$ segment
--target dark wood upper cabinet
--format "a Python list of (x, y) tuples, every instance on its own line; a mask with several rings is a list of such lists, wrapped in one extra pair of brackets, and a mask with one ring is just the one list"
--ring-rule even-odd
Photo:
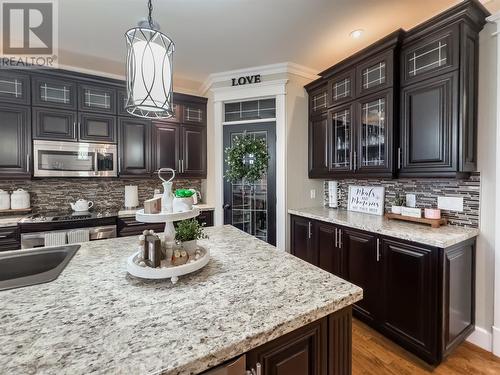
[(356, 84), (357, 96), (360, 97), (375, 92), (389, 88), (393, 86), (394, 76), (394, 65), (395, 53), (393, 47), (382, 53), (367, 59), (361, 63), (356, 68), (356, 78), (357, 86)]
[(127, 91), (124, 89), (118, 89), (117, 92), (117, 110), (118, 116), (123, 117), (137, 117), (135, 116), (130, 114), (125, 110), (125, 106), (127, 101)]
[(119, 118), (118, 124), (119, 130), (119, 172), (120, 176), (126, 176), (130, 177), (150, 175), (151, 171), (151, 123), (149, 120), (126, 118)]
[(95, 112), (116, 115), (117, 111), (117, 107), (116, 103), (117, 97), (116, 89), (113, 87), (101, 85), (82, 84), (78, 84), (78, 110), (85, 112)]
[(105, 143), (117, 143), (117, 133), (116, 116), (100, 114), (86, 113), (79, 113), (79, 140), (86, 142)]
[(311, 116), (319, 115), (327, 111), (328, 105), (328, 89), (327, 85), (323, 84), (319, 87), (315, 88), (309, 92), (309, 108)]
[(357, 127), (356, 134), (357, 145), (355, 157), (356, 157), (355, 166), (356, 172), (367, 175), (371, 174), (379, 176), (391, 176), (394, 170), (393, 163), (394, 137), (394, 131), (393, 108), (394, 102), (392, 88), (384, 91), (366, 96), (360, 99), (356, 104)]
[(329, 79), (328, 84), (328, 102), (329, 106), (336, 106), (343, 103), (351, 101), (355, 98), (356, 94), (356, 87), (355, 80), (356, 74), (354, 69), (350, 69), (346, 71), (338, 74)]
[[(461, 177), (476, 170), (477, 160), (477, 124), (478, 36), (485, 23), (489, 12), (475, 0), (466, 0), (408, 31), (399, 30), (322, 72), (319, 79), (305, 86), (309, 95), (309, 113), (310, 125), (320, 114), (348, 104), (355, 105), (353, 136), (352, 162), (348, 171), (331, 158), (329, 172), (315, 173), (312, 167), (317, 160), (309, 160), (310, 178), (375, 177)], [(317, 156), (325, 149), (323, 139), (310, 139), (309, 158)], [(337, 137), (330, 134), (328, 147), (332, 158), (336, 156), (336, 149), (340, 148)], [(366, 114), (366, 109), (385, 106), (384, 115)], [(366, 101), (382, 93), (387, 95), (382, 105)], [(328, 93), (327, 105), (321, 99), (326, 85)], [(370, 134), (373, 130), (386, 132), (383, 136)], [(383, 124), (375, 125), (379, 120)]]
[(320, 116), (310, 119), (309, 128), (309, 151), (311, 154), (309, 157), (309, 177), (317, 177), (326, 176), (328, 172), (328, 166), (329, 162), (328, 155), (328, 123), (327, 114), (325, 113)]
[(187, 102), (182, 104), (182, 123), (187, 124), (205, 126), (206, 124), (206, 103), (193, 103)]
[(167, 122), (155, 122), (153, 124), (153, 170), (156, 171), (162, 168), (172, 168), (179, 174), (180, 162), (180, 130), (178, 125)]
[(199, 177), (203, 178), (206, 177), (206, 168), (207, 170), (206, 161), (206, 129), (203, 127), (182, 125), (180, 128), (181, 132), (181, 147), (182, 151), (181, 164), (181, 174), (187, 177)]
[(380, 276), (378, 264), (380, 260), (379, 238), (373, 234), (350, 229), (344, 229), (343, 240), (343, 245), (348, 258), (348, 280), (363, 289), (363, 299), (355, 304), (354, 309), (366, 319), (370, 321), (375, 321), (380, 314), (381, 305), (380, 292)]
[[(335, 107), (328, 111), (328, 131), (326, 135), (319, 134), (325, 143), (325, 148), (328, 150), (329, 156), (327, 160), (329, 164), (328, 168), (330, 172), (343, 175), (352, 171), (354, 167), (353, 162), (353, 153), (355, 145), (355, 105), (353, 104), (346, 104), (346, 105)], [(316, 150), (316, 143), (312, 150)], [(318, 146), (318, 151), (323, 149)]]
[[(246, 355), (247, 365), (247, 369), (255, 369), (257, 364), (261, 365), (261, 375), (327, 375), (328, 367), (330, 360), (328, 354), (328, 322), (325, 317), (288, 334), (249, 351)], [(338, 332), (334, 332), (332, 336), (338, 337), (345, 327)], [(335, 364), (342, 368), (342, 374), (347, 373), (348, 369)], [(349, 349), (351, 345), (344, 346), (340, 340), (339, 342), (344, 349)], [(350, 344), (350, 334), (347, 342)]]
[(77, 110), (77, 85), (75, 81), (67, 79), (36, 74), (32, 75), (32, 102), (33, 106), (39, 106), (72, 110)]
[(30, 105), (31, 101), (31, 93), (30, 78), (28, 74), (19, 73), (17, 72), (12, 72), (8, 70), (0, 70), (0, 102), (6, 102), (16, 104)]
[(415, 36), (409, 35), (403, 46), (401, 54), (401, 77), (403, 86), (453, 71), (459, 69), (459, 42), (460, 38), (459, 23), (452, 26), (431, 31), (426, 30), (422, 31)]
[(436, 357), (437, 345), (435, 338), (438, 312), (437, 307), (437, 249), (413, 245), (398, 241), (383, 238), (381, 245), (381, 255), (383, 274), (383, 284), (381, 290), (384, 295), (384, 306), (385, 310), (382, 315), (382, 323), (386, 331), (406, 341), (406, 345), (411, 346), (413, 350), (430, 360)]
[(32, 107), (33, 125), (33, 138), (58, 141), (77, 141), (78, 132), (77, 113), (70, 110), (52, 109), (40, 107)]
[(457, 95), (458, 77), (456, 72), (451, 72), (428, 81), (421, 81), (402, 89), (401, 106), (401, 142), (400, 168), (399, 172), (400, 176), (411, 175), (434, 175), (439, 176), (448, 175), (453, 178), (457, 170), (458, 130), (457, 126), (458, 108), (458, 99)]
[(23, 178), (30, 177), (31, 173), (31, 112), (29, 106), (23, 106), (4, 103), (0, 103), (0, 175), (2, 179), (15, 178)]

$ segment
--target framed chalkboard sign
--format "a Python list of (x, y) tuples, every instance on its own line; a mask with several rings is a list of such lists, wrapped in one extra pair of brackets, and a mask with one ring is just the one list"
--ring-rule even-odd
[(356, 186), (350, 185), (348, 193), (348, 210), (351, 211), (360, 212), (369, 214), (382, 215), (384, 214), (385, 188), (377, 186)]

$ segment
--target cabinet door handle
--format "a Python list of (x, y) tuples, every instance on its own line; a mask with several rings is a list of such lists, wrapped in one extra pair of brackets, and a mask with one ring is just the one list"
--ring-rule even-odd
[(358, 152), (354, 151), (354, 168), (352, 169), (356, 170), (357, 168), (357, 153)]
[(31, 171), (30, 166), (30, 154), (27, 154), (26, 159), (26, 169), (29, 173), (30, 169)]
[(399, 146), (398, 151), (398, 169), (401, 169), (401, 149)]
[(376, 259), (378, 263), (380, 260), (380, 240), (381, 239), (377, 238), (377, 256), (376, 254), (377, 259)]
[(121, 157), (118, 157), (118, 172), (120, 175), (121, 171)]
[(338, 231), (338, 248), (341, 249), (342, 247), (342, 229), (339, 228)]
[(335, 248), (338, 248), (338, 228), (335, 228)]
[(309, 220), (308, 225), (308, 238), (310, 239), (312, 235), (312, 224)]
[(182, 168), (182, 173), (184, 173), (184, 161), (182, 158), (181, 162)]

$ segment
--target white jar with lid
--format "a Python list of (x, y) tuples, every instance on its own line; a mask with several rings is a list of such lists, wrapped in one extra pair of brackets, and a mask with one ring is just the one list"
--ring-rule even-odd
[(10, 195), (9, 193), (5, 191), (0, 189), (0, 210), (6, 210), (10, 209)]
[(30, 197), (29, 193), (22, 189), (18, 189), (12, 193), (11, 196), (11, 209), (26, 209), (30, 208)]

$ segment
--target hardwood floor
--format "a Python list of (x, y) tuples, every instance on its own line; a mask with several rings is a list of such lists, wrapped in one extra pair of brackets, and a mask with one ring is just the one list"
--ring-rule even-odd
[(478, 347), (467, 342), (461, 345), (446, 359), (436, 369), (430, 366), (358, 320), (353, 319), (353, 364), (352, 375), (381, 374), (385, 375), (430, 374), (442, 375), (446, 374), (495, 375), (500, 374), (500, 358), (494, 356), (490, 353)]

